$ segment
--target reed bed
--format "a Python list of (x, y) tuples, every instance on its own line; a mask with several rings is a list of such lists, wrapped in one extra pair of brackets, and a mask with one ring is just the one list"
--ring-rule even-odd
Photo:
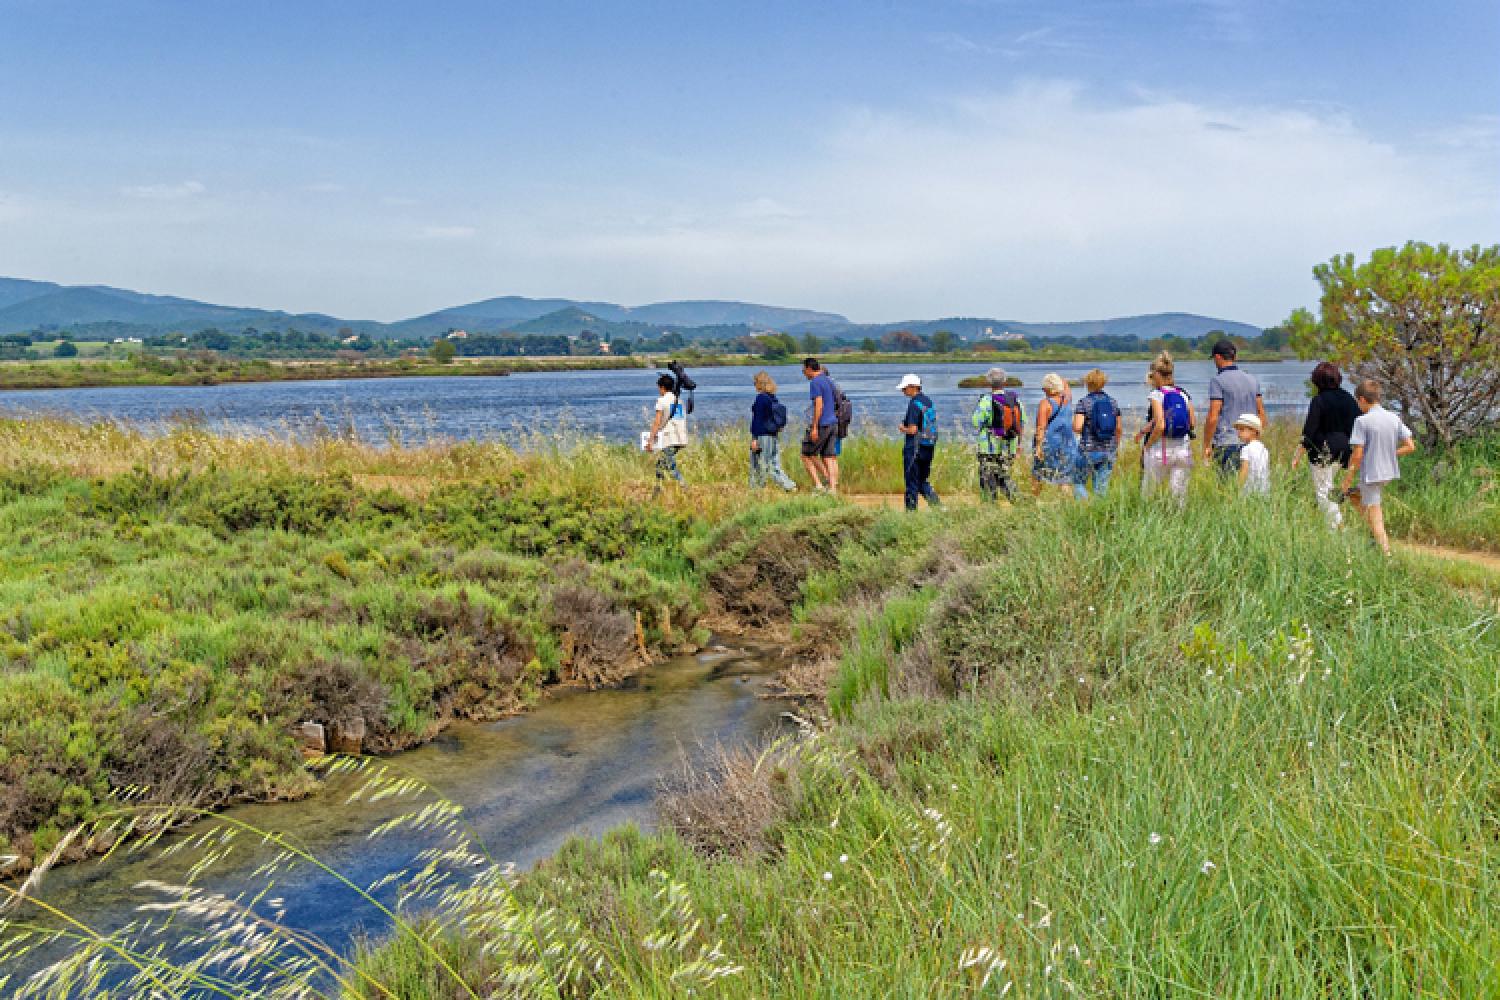
[[(40, 942), (72, 949), (62, 963), (0, 986), (22, 996), (424, 998), (511, 996), (986, 996), (1442, 997), (1500, 995), (1500, 857), (1490, 808), (1500, 774), (1500, 608), (1491, 589), (1448, 585), (1423, 559), (1381, 557), (1359, 531), (1330, 532), (1288, 462), (1295, 430), (1279, 425), (1270, 440), (1279, 468), (1271, 497), (1246, 498), (1205, 470), (1195, 476), (1186, 505), (1140, 496), (1129, 449), (1111, 495), (1088, 503), (959, 504), (935, 513), (862, 512), (811, 498), (771, 505), (743, 495), (744, 439), (729, 431), (700, 440), (686, 469), (700, 484), (660, 502), (692, 538), (625, 551), (672, 586), (704, 586), (773, 545), (791, 586), (782, 608), (802, 648), (832, 650), (829, 704), (836, 719), (692, 785), (692, 808), (668, 809), (684, 829), (575, 842), (532, 873), (513, 872), (471, 837), (455, 805), (352, 760), (367, 795), (400, 805), (372, 833), (414, 837), (413, 866), (398, 879), (348, 890), (392, 929), (352, 954), (286, 930), (279, 914), (297, 905), (295, 866), (322, 863), (291, 851), (249, 895), (217, 898), (205, 883), (142, 886), (143, 922), (121, 934), (92, 934), (85, 914), (41, 914), (18, 903), (5, 916), (9, 959)], [(340, 476), (426, 479), (424, 497), (441, 496), (445, 480), (471, 474), (490, 486), (535, 476), (551, 493), (631, 502), (650, 496), (648, 457), (594, 440), (390, 449), (350, 441), (220, 440), (184, 428), (148, 435), (122, 428), (0, 427), (0, 452), (18, 469), (133, 483), (119, 465), (205, 476), (232, 463), (264, 476), (333, 468)], [(90, 535), (164, 531), (168, 524), (137, 516), (74, 526), (68, 564), (51, 548), (84, 486), (67, 479), (37, 491), (9, 481), (7, 572), (40, 596), (100, 558)], [(850, 492), (890, 493), (897, 444), (859, 436), (847, 444)], [(115, 838), (134, 817), (164, 808), (119, 800), (49, 847)], [(41, 692), (71, 712), (59, 665), (32, 665), (12, 703), (33, 715)], [(218, 825), (180, 843), (202, 855), (205, 880), (224, 844), (276, 835)], [(368, 546), (341, 551), (352, 577), (399, 603), (405, 582), (379, 577)], [(713, 832), (716, 781), (726, 802), (756, 802), (754, 829)], [(961, 496), (968, 454), (953, 446), (938, 487)], [(77, 620), (111, 622), (104, 592), (80, 592)], [(210, 578), (231, 561), (228, 550), (196, 549)], [(157, 544), (203, 546), (202, 536), (172, 528)], [(525, 567), (499, 549), (487, 567), (513, 575)], [(1394, 495), (1431, 505), (1415, 476)], [(119, 607), (140, 608), (139, 587), (120, 587)], [(163, 849), (153, 822), (140, 849)]]
[[(654, 878), (674, 878), (713, 924), (738, 972), (717, 984), (716, 996), (1448, 997), (1493, 995), (1500, 987), (1500, 855), (1485, 807), (1500, 771), (1500, 648), (1496, 604), (1426, 582), (1412, 566), (1332, 533), (1285, 488), (1265, 502), (1239, 504), (1204, 483), (1184, 510), (1124, 493), (1100, 505), (1049, 505), (1016, 515), (976, 510), (947, 515), (950, 530), (970, 541), (971, 566), (938, 582), (904, 578), (857, 636), (836, 680), (846, 722), (803, 742), (791, 764), (784, 746), (723, 772), (724, 780), (763, 786), (728, 793), (724, 801), (780, 800), (782, 818), (756, 831), (770, 846), (749, 855), (697, 854), (671, 834), (578, 842), (519, 883), (517, 892), (579, 918), (615, 971), (608, 995), (670, 996), (671, 981), (653, 972), (647, 941)], [(844, 600), (864, 587), (863, 568), (826, 593)], [(916, 554), (885, 565), (895, 575), (921, 565)]]

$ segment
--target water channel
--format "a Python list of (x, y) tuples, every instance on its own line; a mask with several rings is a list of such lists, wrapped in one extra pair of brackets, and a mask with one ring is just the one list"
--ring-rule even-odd
[[(527, 713), (493, 723), (455, 723), (432, 742), (383, 761), (389, 771), (415, 778), (464, 808), (464, 818), (493, 859), (529, 866), (555, 852), (569, 837), (597, 835), (624, 823), (653, 828), (659, 782), (685, 765), (700, 767), (717, 747), (746, 747), (787, 728), (786, 703), (771, 696), (775, 658), (767, 651), (740, 648), (656, 663), (618, 689), (556, 691)], [(253, 827), (276, 831), (298, 843), (339, 874), (364, 887), (409, 868), (418, 851), (432, 844), (421, 835), (368, 836), (378, 824), (423, 803), (409, 799), (348, 803), (349, 794), (364, 778), (339, 774), (311, 797), (297, 802), (240, 806), (224, 814)], [(137, 886), (147, 880), (185, 885), (206, 848), (167, 854), (159, 848), (56, 868), (46, 875), (38, 898), (100, 931), (114, 931), (139, 917), (138, 906), (163, 899)], [(379, 911), (331, 875), (306, 865), (283, 873), (273, 894), (285, 900), (284, 924), (344, 952), (363, 936), (378, 936), (389, 924)], [(234, 841), (234, 852), (193, 883), (226, 896), (254, 895), (268, 880), (256, 871), (277, 849), (242, 835)], [(210, 818), (176, 838), (199, 836), (218, 822)], [(389, 905), (397, 895), (393, 884), (376, 894)]]

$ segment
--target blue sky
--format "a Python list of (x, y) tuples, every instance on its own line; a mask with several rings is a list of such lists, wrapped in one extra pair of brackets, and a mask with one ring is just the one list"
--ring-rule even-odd
[(665, 3), (457, 3), (0, 0), (0, 275), (119, 285), (225, 302), (389, 319), (498, 294), (557, 295), (631, 302), (715, 296), (830, 309), (864, 320), (973, 313), (1039, 321), (1182, 309), (1270, 324), (1315, 297), (1309, 269), (1327, 256), (1415, 238), (1467, 242), (1500, 240), (1500, 6), (1489, 0), (1433, 4), (1240, 0)]

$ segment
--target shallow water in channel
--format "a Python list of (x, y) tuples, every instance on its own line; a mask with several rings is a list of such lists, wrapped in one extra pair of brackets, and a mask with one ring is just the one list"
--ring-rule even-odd
[[(767, 696), (774, 662), (768, 654), (737, 650), (680, 658), (654, 665), (622, 688), (594, 691), (568, 690), (554, 693), (528, 713), (493, 723), (456, 723), (428, 745), (385, 759), (389, 769), (419, 779), (465, 808), (465, 817), (494, 859), (528, 866), (550, 854), (572, 835), (597, 835), (626, 822), (649, 828), (655, 824), (654, 802), (660, 778), (679, 770), (682, 760), (701, 761), (716, 747), (749, 745), (788, 728), (787, 703)], [(428, 797), (370, 804), (345, 804), (349, 794), (363, 779), (343, 774), (329, 779), (317, 795), (298, 802), (236, 807), (225, 815), (291, 836), (342, 875), (363, 886), (411, 865), (416, 852), (435, 843), (433, 837), (400, 833), (369, 839), (375, 825), (426, 801)], [(138, 905), (163, 898), (134, 887), (144, 879), (183, 884), (202, 850), (166, 857), (155, 850), (60, 868), (47, 874), (40, 898), (101, 931), (117, 928), (136, 917)], [(379, 932), (388, 925), (379, 912), (330, 875), (303, 867), (282, 876), (270, 895), (285, 900), (287, 926), (312, 933), (335, 949), (346, 950), (362, 934)], [(265, 884), (252, 873), (275, 852), (242, 833), (231, 856), (196, 883), (228, 896)], [(207, 820), (180, 837), (201, 834), (215, 820)], [(389, 904), (395, 892), (387, 888), (380, 897)]]

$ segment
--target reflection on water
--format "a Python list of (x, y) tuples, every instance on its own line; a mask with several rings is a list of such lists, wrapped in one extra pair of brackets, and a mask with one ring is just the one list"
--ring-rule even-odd
[[(412, 444), (436, 438), (510, 440), (567, 426), (619, 442), (631, 441), (646, 424), (655, 395), (655, 372), (641, 370), (527, 373), (504, 377), (436, 377), (225, 385), (210, 387), (134, 387), (103, 389), (28, 390), (0, 392), (0, 413), (47, 413), (152, 424), (193, 416), (212, 429), (245, 433), (305, 432), (314, 427), (355, 434), (375, 444), (397, 439)], [(895, 388), (901, 373), (918, 373), (944, 424), (950, 427), (966, 419), (981, 391), (957, 388), (959, 379), (984, 372), (986, 364), (840, 365), (833, 359), (828, 367), (855, 404), (857, 419), (893, 433), (907, 403)], [(695, 429), (748, 421), (755, 366), (695, 369), (697, 406), (690, 422)], [(1303, 409), (1310, 365), (1298, 362), (1244, 364), (1262, 380), (1268, 409)], [(1119, 399), (1130, 422), (1145, 410), (1145, 361), (1097, 363), (1110, 377), (1109, 391)], [(1020, 393), (1030, 409), (1040, 400), (1042, 375), (1052, 371), (1077, 380), (1096, 363), (1006, 363), (1001, 353), (996, 362), (1026, 383)], [(808, 390), (798, 366), (766, 366), (778, 384), (794, 425), (801, 421)], [(1180, 361), (1176, 381), (1206, 408), (1208, 381), (1214, 371), (1211, 361)]]
[[(628, 686), (613, 690), (561, 692), (526, 714), (490, 724), (457, 723), (431, 743), (389, 759), (390, 769), (421, 780), (465, 808), (465, 818), (494, 859), (528, 865), (555, 851), (571, 835), (596, 835), (625, 822), (651, 827), (656, 783), (684, 759), (699, 760), (714, 746), (748, 745), (782, 728), (785, 703), (766, 697), (770, 665), (752, 653), (682, 658), (651, 667)], [(368, 835), (377, 824), (412, 809), (412, 800), (347, 804), (348, 794), (363, 782), (348, 774), (331, 778), (319, 794), (302, 802), (243, 806), (225, 814), (235, 820), (284, 833), (339, 873), (364, 887), (408, 867), (433, 838), (405, 833), (371, 839)], [(166, 857), (159, 850), (70, 866), (48, 874), (41, 898), (98, 930), (115, 930), (134, 918), (137, 905), (159, 900), (133, 887), (146, 879), (184, 884), (201, 850)], [(360, 931), (378, 931), (386, 925), (379, 912), (329, 874), (304, 867), (285, 875), (272, 894), (286, 900), (286, 924), (344, 949)], [(265, 886), (254, 870), (276, 852), (243, 836), (235, 841), (235, 852), (196, 884), (230, 895)], [(198, 836), (211, 829), (212, 819), (183, 836)], [(386, 889), (380, 896), (389, 903), (396, 893)]]

